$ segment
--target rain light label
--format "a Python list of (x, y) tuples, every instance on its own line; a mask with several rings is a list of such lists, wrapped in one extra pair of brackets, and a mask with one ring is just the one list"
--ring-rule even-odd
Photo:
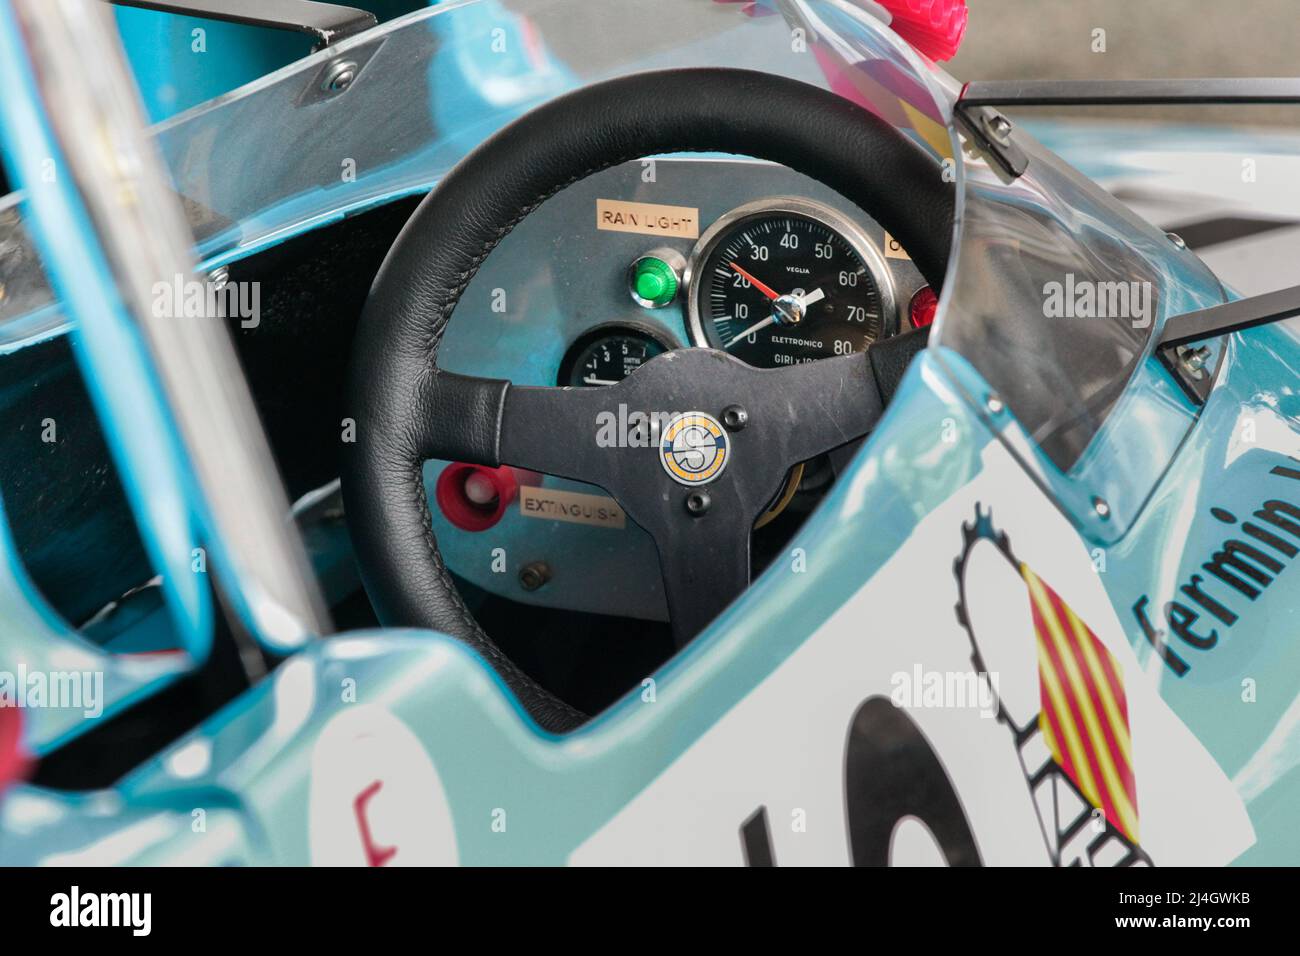
[(596, 202), (597, 228), (603, 230), (692, 239), (699, 236), (699, 217), (697, 208), (632, 202), (598, 198)]

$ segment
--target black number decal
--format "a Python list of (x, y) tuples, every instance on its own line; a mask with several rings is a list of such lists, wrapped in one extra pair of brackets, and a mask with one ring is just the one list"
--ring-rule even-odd
[(971, 829), (952, 784), (928, 740), (909, 716), (886, 697), (872, 697), (860, 705), (850, 725), (846, 747), (844, 781), (851, 855), (855, 866), (888, 866), (892, 835), (898, 822), (910, 816), (918, 819), (932, 832), (949, 866), (978, 866), (982, 864)]

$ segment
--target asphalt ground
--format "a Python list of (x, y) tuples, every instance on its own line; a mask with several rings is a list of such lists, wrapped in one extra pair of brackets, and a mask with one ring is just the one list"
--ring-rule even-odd
[[(1300, 69), (1300, 4), (1293, 0), (1061, 0), (968, 0), (970, 18), (966, 39), (949, 69), (961, 78), (1112, 78), (1218, 76), (1295, 76)], [(1093, 30), (1105, 30), (1105, 52), (1093, 52)]]
[[(959, 79), (1106, 79), (1263, 76), (1300, 77), (1300, 2), (1294, 0), (1071, 0), (968, 0), (970, 19), (963, 47), (947, 67)], [(1142, 109), (1118, 108), (1073, 112), (1155, 120), (1289, 125), (1300, 129), (1300, 108), (1285, 107)]]
[[(963, 47), (946, 68), (959, 79), (1169, 78), (1207, 76), (1300, 76), (1300, 0), (977, 0), (968, 0), (969, 24)], [(625, 29), (626, 4), (589, 0), (580, 19), (574, 18), (574, 3), (549, 4), (543, 0), (504, 0), (506, 6), (527, 13), (548, 27), (547, 38), (562, 60), (599, 66), (609, 53), (609, 38)], [(1168, 121), (1263, 123), (1300, 126), (1300, 107), (1212, 110), (1207, 108), (1140, 110), (1110, 108), (1105, 115)], [(696, 5), (672, 5), (672, 16), (638, 40), (646, 56), (684, 42), (721, 15), (739, 15), (734, 9), (725, 13), (710, 0), (696, 0)], [(641, 0), (651, 12), (658, 0)]]

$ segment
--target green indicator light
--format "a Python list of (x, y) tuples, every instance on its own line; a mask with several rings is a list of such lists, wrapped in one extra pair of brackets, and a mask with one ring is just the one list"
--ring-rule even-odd
[(675, 297), (679, 284), (675, 270), (666, 262), (656, 257), (644, 257), (635, 264), (632, 280), (632, 288), (635, 299), (644, 306), (658, 308), (669, 304)]

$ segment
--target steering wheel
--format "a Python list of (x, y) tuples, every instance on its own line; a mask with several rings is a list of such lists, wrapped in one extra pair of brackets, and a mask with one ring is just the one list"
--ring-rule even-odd
[[(924, 344), (915, 333), (878, 343), (868, 351), (775, 370), (755, 369), (719, 350), (692, 348), (660, 354), (619, 383), (594, 389), (527, 387), (443, 371), (436, 364), (439, 345), (454, 308), (483, 261), (509, 232), (550, 196), (598, 171), (645, 156), (690, 151), (741, 154), (776, 162), (820, 180), (871, 213), (908, 249), (920, 271), (936, 290), (943, 281), (953, 229), (953, 192), (936, 161), (883, 121), (839, 96), (797, 81), (747, 70), (693, 69), (636, 74), (593, 85), (547, 103), (498, 132), (463, 160), (422, 202), (395, 241), (373, 284), (354, 345), (347, 397), (357, 441), (345, 446), (342, 488), (362, 580), (383, 624), (434, 629), (464, 640), (490, 662), (541, 726), (558, 732), (585, 719), (523, 674), (476, 624), (447, 571), (433, 534), (421, 468), (431, 458), (495, 466), (506, 464), (603, 487), (656, 542), (673, 633), (679, 646), (691, 638), (750, 583), (750, 531), (793, 466), (860, 437), (872, 429), (907, 360)], [(649, 446), (611, 447), (597, 440), (601, 416), (622, 406), (654, 415), (662, 428)]]

